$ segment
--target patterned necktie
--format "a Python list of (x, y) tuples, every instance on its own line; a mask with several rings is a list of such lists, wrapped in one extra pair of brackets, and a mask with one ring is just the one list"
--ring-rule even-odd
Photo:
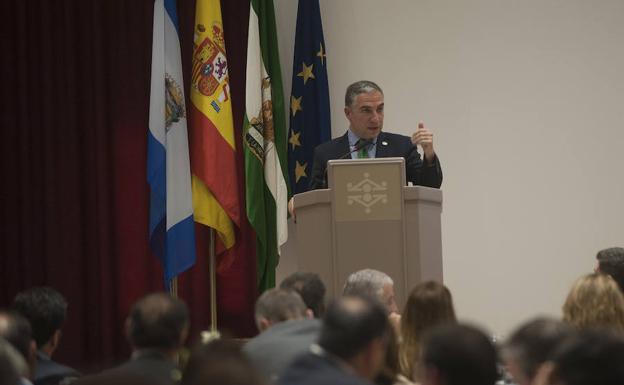
[(369, 142), (363, 139), (359, 139), (356, 143), (356, 147), (358, 147), (362, 146), (358, 151), (358, 158), (369, 158), (368, 148), (370, 146), (363, 143)]

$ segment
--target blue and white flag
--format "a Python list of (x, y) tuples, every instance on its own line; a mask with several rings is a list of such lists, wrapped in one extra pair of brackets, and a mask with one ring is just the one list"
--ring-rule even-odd
[(188, 144), (187, 124), (178, 28), (178, 24), (175, 0), (156, 0), (154, 6), (153, 40), (148, 144), (147, 179), (151, 189), (149, 230), (150, 234), (150, 245), (154, 254), (161, 260), (164, 271), (165, 285), (169, 288), (170, 281), (195, 263), (195, 242)]

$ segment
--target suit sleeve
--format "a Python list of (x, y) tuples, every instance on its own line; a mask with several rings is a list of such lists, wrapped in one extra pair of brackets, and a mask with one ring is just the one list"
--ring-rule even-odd
[(326, 168), (327, 160), (321, 155), (318, 146), (314, 151), (314, 156), (312, 169), (310, 178), (309, 183), (309, 190), (317, 189), (326, 188)]
[(408, 152), (404, 157), (406, 161), (406, 172), (408, 181), (410, 181), (415, 185), (430, 187), (435, 188), (440, 188), (443, 178), (441, 166), (437, 154), (433, 161), (425, 164), (415, 146), (412, 145), (410, 140), (408, 148)]

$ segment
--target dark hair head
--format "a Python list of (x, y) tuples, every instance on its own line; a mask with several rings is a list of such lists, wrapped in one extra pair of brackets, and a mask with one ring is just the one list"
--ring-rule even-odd
[(233, 342), (228, 340), (216, 340), (206, 344), (200, 344), (194, 348), (184, 371), (181, 385), (201, 385), (208, 384), (231, 385), (258, 385), (262, 384), (260, 377), (251, 363), (248, 357), (242, 353), (239, 346)]
[(494, 385), (498, 378), (497, 363), (497, 353), (495, 347), (486, 334), (475, 327), (457, 324), (446, 324), (434, 328), (425, 336), (423, 348), (423, 361), (425, 368), (434, 368), (438, 370), (446, 385), (458, 385), (462, 384), (481, 385)]
[(315, 318), (322, 318), (325, 311), (325, 297), (326, 289), (318, 274), (307, 272), (297, 272), (292, 274), (283, 280), (280, 285), (280, 289), (296, 291), (302, 298), (308, 308), (312, 310)]
[(585, 330), (563, 342), (556, 352), (553, 359), (554, 367), (551, 380), (564, 385), (619, 385), (624, 384), (624, 339), (621, 334), (612, 331), (594, 329)]
[(330, 304), (325, 315), (319, 339), (319, 345), (329, 352), (343, 359), (347, 360), (355, 356), (377, 338), (386, 338), (389, 328), (389, 322), (384, 307), (373, 299), (361, 297), (346, 296), (336, 300)]
[(355, 100), (359, 94), (365, 93), (369, 93), (375, 91), (379, 92), (383, 95), (382, 89), (374, 82), (365, 80), (361, 80), (351, 84), (347, 88), (345, 95), (345, 107), (351, 107), (355, 104)]
[(596, 257), (598, 261), (600, 272), (610, 275), (618, 284), (620, 290), (624, 291), (624, 248), (620, 247), (612, 247), (599, 251)]
[(28, 320), (19, 314), (13, 311), (0, 311), (0, 336), (8, 342), (22, 355), (26, 361), (30, 361), (30, 349), (32, 338), (32, 332)]
[(16, 294), (12, 308), (27, 318), (31, 325), (34, 339), (39, 349), (51, 340), (50, 339), (56, 331), (61, 329), (66, 317), (67, 307), (67, 301), (59, 292), (50, 287), (34, 287)]
[(277, 289), (266, 290), (258, 299), (255, 306), (255, 315), (258, 326), (262, 317), (272, 323), (277, 323), (289, 320), (304, 318), (306, 315), (306, 305), (296, 291)]
[(137, 348), (174, 349), (180, 347), (183, 334), (188, 326), (188, 308), (184, 302), (165, 293), (152, 293), (136, 302), (131, 310), (128, 320), (128, 337), (132, 345)]
[(574, 329), (569, 325), (559, 320), (548, 318), (537, 318), (522, 325), (514, 332), (505, 344), (504, 350), (505, 356), (517, 363), (520, 369), (528, 379), (533, 379), (540, 365), (549, 360), (556, 349), (563, 341), (574, 333)]

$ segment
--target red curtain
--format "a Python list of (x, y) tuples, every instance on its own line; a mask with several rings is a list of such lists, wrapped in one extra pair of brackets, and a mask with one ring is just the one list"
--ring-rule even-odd
[[(0, 307), (8, 307), (16, 292), (35, 285), (50, 285), (62, 292), (69, 301), (68, 318), (59, 350), (55, 356), (58, 360), (88, 371), (125, 360), (130, 350), (123, 335), (123, 322), (132, 303), (146, 293), (163, 289), (162, 270), (148, 248), (148, 219), (149, 193), (146, 181), (146, 145), (150, 81), (153, 0), (4, 0), (0, 6), (0, 14), (4, 15), (0, 28), (1, 129), (0, 198)], [(253, 306), (257, 294), (255, 286), (255, 238), (248, 223), (244, 223), (239, 235), (236, 260), (228, 270), (219, 273), (217, 283), (219, 326), (238, 336), (249, 336), (254, 333)], [(222, 4), (236, 131), (240, 139), (244, 110), (244, 95), (246, 42), (249, 0), (226, 0)], [(197, 225), (198, 245), (198, 264), (181, 276), (179, 294), (191, 307), (193, 334), (208, 328), (210, 317), (207, 229)], [(178, 0), (180, 30), (185, 78), (189, 80), (195, 0)], [(244, 174), (242, 154), (239, 150), (239, 179)], [(244, 198), (243, 183), (239, 195)]]

